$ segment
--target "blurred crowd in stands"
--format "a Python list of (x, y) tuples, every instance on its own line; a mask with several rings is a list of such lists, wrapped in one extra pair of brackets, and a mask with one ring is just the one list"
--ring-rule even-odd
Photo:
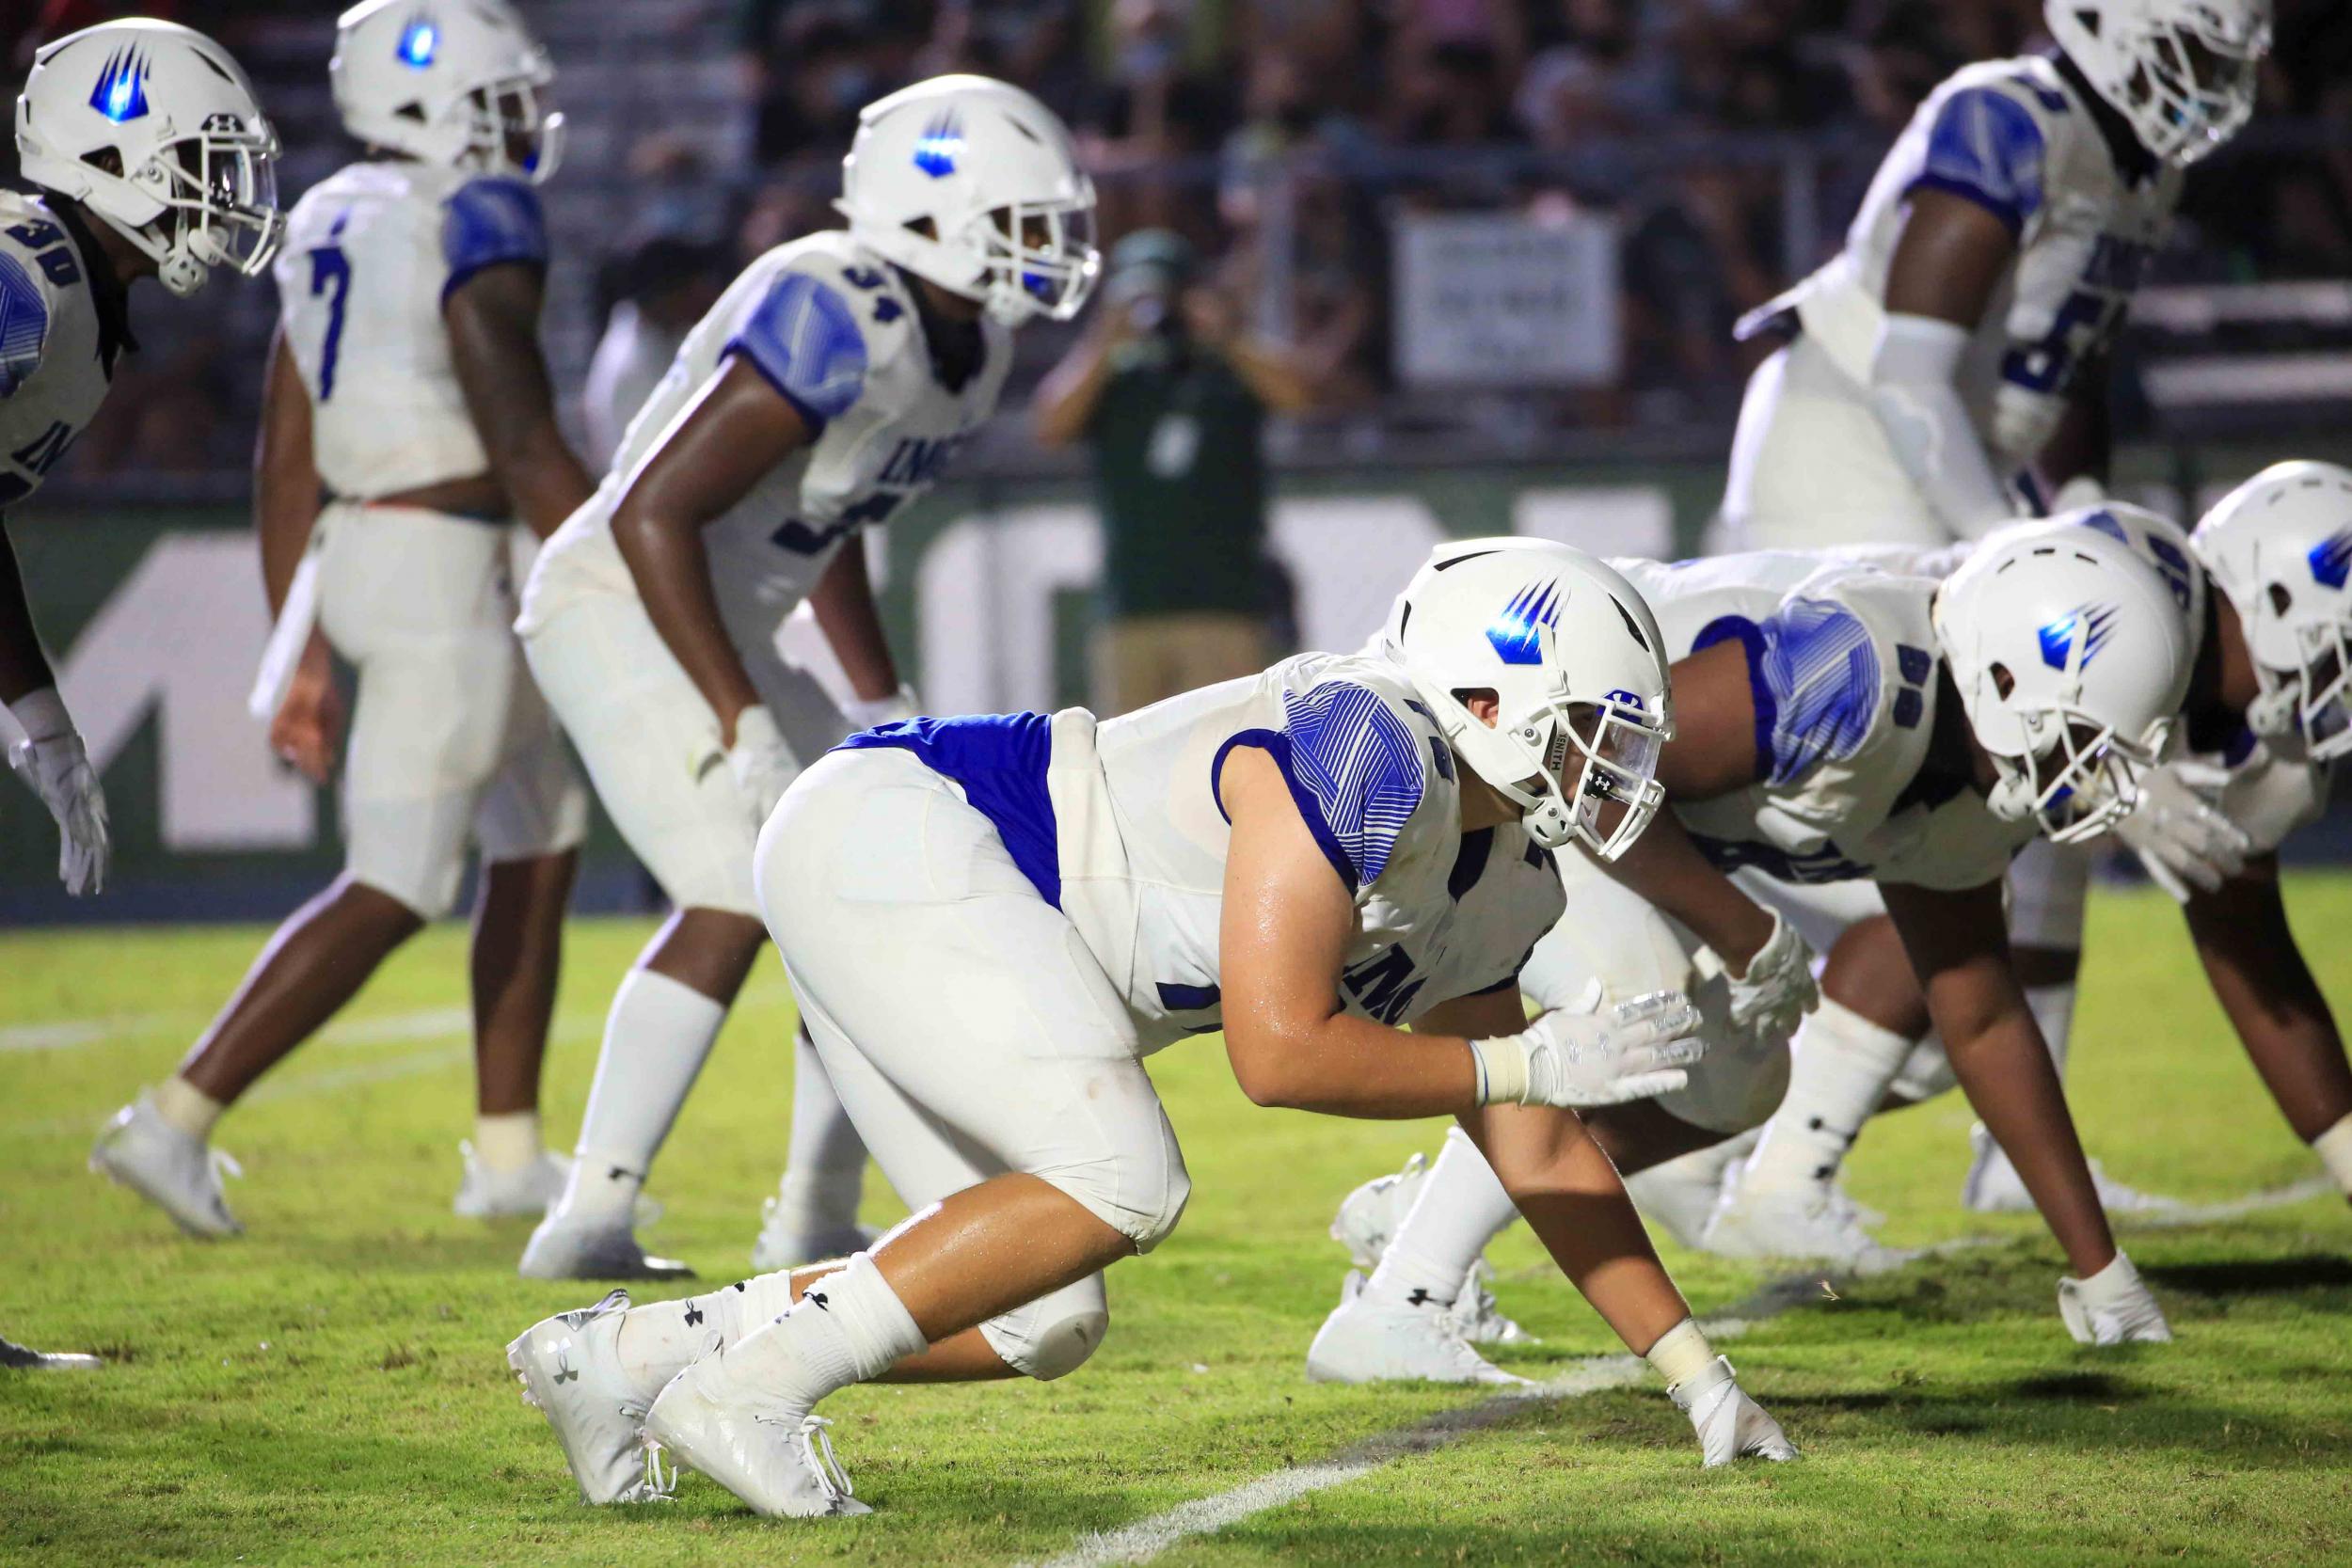
[[(831, 221), (828, 204), (860, 105), (900, 84), (944, 71), (977, 70), (1026, 86), (1071, 120), (1102, 189), (1104, 243), (1144, 227), (1181, 233), (1201, 256), (1203, 276), (1292, 347), (1320, 419), (1372, 427), (1416, 417), (1391, 365), (1391, 219), (1401, 210), (1606, 211), (1618, 224), (1624, 369), (1617, 385), (1532, 403), (1547, 425), (1617, 427), (1728, 420), (1747, 363), (1729, 323), (1834, 249), (1881, 153), (1924, 95), (1959, 63), (2042, 47), (2040, 0), (521, 0), (565, 72), (557, 94), (595, 153), (573, 161), (548, 197), (560, 239), (580, 236), (596, 281), (558, 296), (557, 354), (576, 384), (616, 306), (665, 322), (694, 309), (748, 255)], [(2170, 277), (2341, 278), (2352, 274), (2352, 7), (2344, 0), (2282, 0), (2256, 131), (2193, 180)], [(337, 7), (296, 0), (11, 0), (0, 34), (20, 71), (35, 40), (133, 8), (213, 27), (248, 61), (273, 106), (287, 93), (323, 101), (323, 40)], [(167, 467), (218, 464), (223, 432), (250, 396), (204, 380), (246, 373), (236, 356), (197, 344), (145, 397), (117, 400), (120, 461)], [(314, 178), (342, 154), (318, 112), (285, 116), (289, 142), (317, 142), (293, 171)], [(1052, 365), (1068, 341), (1041, 333), (1023, 346), (1026, 380)], [(2264, 127), (2303, 121), (2300, 141), (2266, 147)], [(586, 51), (601, 51), (601, 75), (574, 69)]]

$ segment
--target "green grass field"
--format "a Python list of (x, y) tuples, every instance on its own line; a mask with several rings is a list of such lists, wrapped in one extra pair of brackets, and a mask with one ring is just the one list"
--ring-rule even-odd
[[(1185, 1226), (1152, 1258), (1115, 1271), (1111, 1339), (1087, 1369), (1061, 1384), (848, 1391), (826, 1407), (870, 1519), (806, 1525), (758, 1522), (697, 1477), (668, 1505), (597, 1512), (580, 1506), (556, 1448), (507, 1373), (501, 1346), (525, 1324), (597, 1291), (518, 1280), (511, 1271), (527, 1227), (485, 1227), (448, 1212), (470, 1108), (458, 929), (438, 927), (397, 960), (335, 1031), (266, 1083), (218, 1134), (248, 1172), (229, 1190), (249, 1235), (201, 1245), (83, 1168), (90, 1132), (139, 1085), (164, 1074), (246, 964), (261, 933), (246, 928), (0, 936), (0, 1146), (8, 1149), (0, 1331), (53, 1348), (99, 1348), (117, 1363), (95, 1376), (0, 1376), (0, 1560), (9, 1562), (972, 1563), (1049, 1559), (1101, 1532), (1481, 1402), (1470, 1391), (1315, 1387), (1303, 1379), (1304, 1346), (1335, 1295), (1344, 1259), (1324, 1230), (1347, 1188), (1438, 1139), (1434, 1125), (1354, 1123), (1250, 1108), (1211, 1042), (1177, 1048), (1153, 1063), (1196, 1179)], [(2059, 1257), (2033, 1222), (1971, 1217), (1956, 1206), (1968, 1112), (1953, 1098), (1877, 1124), (1854, 1159), (1856, 1195), (1892, 1213), (1890, 1241), (2000, 1240), (1871, 1282), (1814, 1286), (1732, 1347), (1746, 1383), (1806, 1450), (1802, 1465), (1703, 1474), (1684, 1422), (1653, 1386), (1489, 1410), (1451, 1443), (1169, 1548), (1168, 1564), (1608, 1561), (2341, 1561), (2352, 1557), (2352, 1212), (2320, 1197), (2201, 1227), (2127, 1229), (2126, 1242), (2168, 1305), (2179, 1343), (2092, 1354), (2068, 1341), (2052, 1305)], [(2124, 1180), (2200, 1201), (2233, 1199), (2314, 1175), (2223, 1027), (2168, 903), (2106, 893), (2096, 901), (2074, 1087), (2090, 1147)], [(771, 965), (749, 992), (654, 1178), (670, 1213), (648, 1238), (719, 1279), (740, 1272), (781, 1153), (788, 1102), (790, 998)], [(568, 1139), (583, 1101), (603, 1005), (642, 928), (592, 921), (576, 927), (549, 1078), (550, 1127)], [(1546, 1340), (1507, 1364), (1540, 1378), (1615, 1346), (1520, 1230), (1497, 1246), (1503, 1305)], [(2302, 878), (2290, 899), (2325, 986), (2352, 1002), (2352, 957), (2320, 940), (2352, 924), (2352, 879)], [(1703, 1313), (1749, 1297), (1764, 1272), (1670, 1250), (1669, 1261)], [(893, 1212), (877, 1178), (870, 1218)]]

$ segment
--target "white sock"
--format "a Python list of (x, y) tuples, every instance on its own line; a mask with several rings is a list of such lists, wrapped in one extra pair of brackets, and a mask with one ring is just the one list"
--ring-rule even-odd
[(2326, 1170), (2348, 1197), (2352, 1197), (2352, 1115), (2347, 1115), (2312, 1141), (2311, 1147), (2321, 1160)]
[(898, 1361), (925, 1350), (928, 1341), (867, 1253), (860, 1252), (840, 1271), (818, 1280), (795, 1305), (766, 1326), (750, 1333), (732, 1350), (726, 1365), (735, 1375), (755, 1378), (762, 1393), (803, 1411), (837, 1388), (877, 1377)]
[(1806, 1017), (1794, 1037), (1790, 1082), (1785, 1100), (1770, 1120), (1740, 1180), (1747, 1191), (1767, 1191), (1834, 1179), (1863, 1123), (1876, 1110), (1915, 1043), (1825, 996), (1816, 1011)]
[(630, 971), (616, 990), (577, 1149), (576, 1164), (560, 1209), (566, 1215), (628, 1223), (649, 1164), (664, 1141), (716, 1038), (728, 1010), (723, 1004), (670, 977), (643, 968)]
[(796, 1037), (791, 1130), (787, 1166), (778, 1192), (778, 1218), (792, 1230), (804, 1235), (853, 1226), (857, 1219), (866, 1160), (866, 1148), (832, 1085), (811, 1037), (803, 1025)]
[(1476, 1146), (1458, 1127), (1450, 1130), (1437, 1159), (1423, 1178), (1416, 1199), (1366, 1286), (1366, 1294), (1387, 1301), (1420, 1306), (1447, 1306), (1458, 1297), (1470, 1270), (1492, 1239), (1518, 1217), (1514, 1203)]
[(536, 1110), (477, 1116), (473, 1142), (475, 1152), (484, 1168), (497, 1172), (517, 1171), (536, 1164), (544, 1153), (539, 1115)]
[(780, 1271), (718, 1288), (704, 1294), (631, 1307), (624, 1316), (614, 1348), (625, 1371), (649, 1402), (685, 1367), (711, 1351), (735, 1344), (747, 1334), (771, 1323), (790, 1307), (790, 1271)]
[(200, 1142), (208, 1139), (210, 1132), (227, 1108), (177, 1075), (157, 1085), (151, 1097), (158, 1115), (167, 1124)]

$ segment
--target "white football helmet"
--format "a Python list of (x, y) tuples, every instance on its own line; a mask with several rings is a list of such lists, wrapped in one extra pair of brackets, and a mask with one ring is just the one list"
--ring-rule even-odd
[(168, 22), (138, 19), (101, 24), (40, 48), (16, 108), (17, 143), (24, 178), (90, 211), (153, 260), (164, 287), (183, 297), (200, 290), (211, 267), (225, 264), (251, 277), (265, 271), (283, 235), (274, 180), (278, 141), (242, 70), (223, 48), (200, 33)]
[(2267, 738), (2299, 732), (2311, 758), (2325, 761), (2352, 752), (2352, 471), (2326, 462), (2296, 461), (2274, 464), (2230, 493), (2201, 522), (2189, 542), (2238, 614), (2263, 692), (2248, 709), (2248, 727)]
[[(1404, 670), (1457, 756), (1481, 779), (1522, 808), (1529, 835), (1547, 848), (1580, 841), (1603, 861), (1613, 860), (1636, 840), (1664, 798), (1654, 776), (1661, 749), (1673, 734), (1665, 646), (1649, 608), (1636, 588), (1604, 562), (1565, 545), (1520, 537), (1452, 541), (1438, 547), (1397, 600), (1378, 646)], [(1491, 726), (1470, 713), (1465, 694), (1495, 692), (1501, 709)]]
[(2127, 119), (2152, 156), (2184, 167), (2219, 147), (2244, 126), (2254, 109), (2259, 62), (2269, 50), (2272, 33), (2272, 0), (2044, 0), (2044, 18), (2052, 37), (2103, 98)]
[(1058, 321), (1074, 317), (1094, 287), (1101, 262), (1093, 240), (1094, 191), (1060, 119), (1027, 92), (988, 77), (957, 73), (916, 83), (866, 106), (844, 166), (842, 198), (835, 203), (859, 243), (918, 276), (964, 297), (983, 301), (993, 319), (1011, 326), (1041, 315)]
[(2186, 692), (2196, 648), (2185, 603), (2156, 563), (2094, 519), (2094, 514), (2122, 510), (2110, 504), (2006, 530), (1987, 539), (1938, 590), (1933, 623), (1976, 739), (1991, 756), (2000, 779), (1988, 799), (1994, 814), (2010, 821), (2037, 816), (2045, 835), (2059, 843), (2080, 842), (2106, 832), (2133, 808), (2141, 773), (2158, 763)]
[(506, 0), (367, 0), (342, 14), (329, 72), (336, 106), (346, 129), (359, 140), (437, 166), (462, 167), (545, 182), (561, 162), (564, 117), (547, 108), (546, 96), (555, 75), (548, 55)]

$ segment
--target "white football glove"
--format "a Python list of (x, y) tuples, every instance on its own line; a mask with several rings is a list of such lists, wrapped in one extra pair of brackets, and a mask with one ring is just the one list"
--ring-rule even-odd
[(1776, 1463), (1793, 1460), (1799, 1455), (1778, 1423), (1738, 1386), (1734, 1370), (1726, 1358), (1717, 1355), (1705, 1370), (1668, 1389), (1670, 1398), (1689, 1418), (1701, 1443), (1704, 1467), (1715, 1467), (1750, 1455)]
[(1479, 1069), (1479, 1103), (1541, 1104), (1565, 1108), (1598, 1107), (1649, 1098), (1681, 1089), (1689, 1082), (1686, 1067), (1701, 1058), (1705, 1044), (1693, 1037), (1701, 1022), (1697, 1010), (1680, 991), (1649, 992), (1597, 1013), (1597, 985), (1573, 1008), (1555, 1009), (1541, 1016), (1521, 1034), (1470, 1042)]
[(2249, 834), (2217, 809), (2213, 801), (2229, 776), (2227, 769), (2184, 758), (2147, 771), (2139, 779), (2137, 799), (2131, 812), (2115, 826), (2116, 836), (2137, 852), (2150, 878), (2179, 902), (2188, 902), (2192, 886), (2210, 894), (2241, 872), (2253, 845)]
[(910, 685), (901, 684), (895, 692), (879, 699), (853, 699), (844, 705), (843, 713), (858, 729), (864, 730), (914, 719), (920, 715), (919, 700)]
[(2170, 1342), (2173, 1337), (2160, 1307), (2126, 1255), (2119, 1251), (2110, 1264), (2087, 1279), (2061, 1278), (2058, 1288), (2058, 1307), (2064, 1323), (2077, 1343), (2106, 1346), (2135, 1342)]
[(755, 705), (739, 711), (735, 721), (736, 739), (725, 754), (728, 766), (758, 825), (763, 825), (800, 771), (799, 764), (785, 741), (771, 714), (764, 705)]
[(1793, 1033), (1804, 1015), (1818, 1006), (1820, 995), (1813, 973), (1814, 951), (1800, 933), (1777, 912), (1773, 912), (1773, 929), (1766, 943), (1749, 959), (1744, 975), (1726, 978), (1729, 984), (1729, 1020), (1735, 1030), (1783, 1042)]
[(14, 703), (10, 710), (29, 735), (9, 748), (8, 762), (45, 804), (61, 831), (59, 874), (69, 895), (76, 896), (102, 891), (109, 856), (107, 812), (102, 787), (80, 734), (75, 730), (53, 689), (44, 689)]

